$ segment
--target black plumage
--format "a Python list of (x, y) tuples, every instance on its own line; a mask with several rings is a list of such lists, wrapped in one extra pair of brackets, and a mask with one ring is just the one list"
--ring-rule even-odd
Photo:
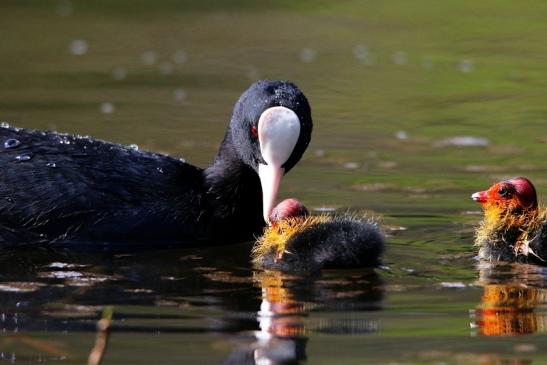
[(301, 130), (298, 142), (284, 166), (285, 172), (291, 169), (301, 157), (311, 138), (312, 123), (310, 107), (304, 94), (292, 82), (262, 81), (252, 85), (238, 100), (228, 129), (213, 163), (204, 170), (169, 156), (148, 152), (90, 138), (6, 127), (0, 129), (0, 164), (3, 170), (0, 176), (0, 243), (15, 244), (26, 242), (70, 243), (99, 242), (126, 243), (221, 244), (249, 239), (263, 228), (261, 187), (256, 167), (262, 160), (259, 143), (250, 132), (263, 111), (273, 106), (283, 106), (294, 111), (300, 120)]

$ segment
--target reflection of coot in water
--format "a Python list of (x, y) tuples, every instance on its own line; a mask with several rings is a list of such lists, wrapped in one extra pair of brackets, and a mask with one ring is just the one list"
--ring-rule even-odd
[[(252, 338), (240, 339), (239, 343), (246, 341), (246, 345), (241, 345), (225, 360), (224, 364), (299, 364), (306, 359), (306, 346), (310, 340), (308, 336), (312, 333), (327, 333), (331, 335), (364, 334), (374, 332), (380, 328), (375, 318), (367, 318), (363, 315), (355, 316), (356, 311), (364, 312), (381, 310), (384, 290), (382, 280), (372, 271), (355, 273), (348, 277), (318, 278), (288, 276), (278, 271), (266, 271), (256, 275), (262, 289), (262, 301), (258, 315), (259, 329)], [(339, 296), (340, 292), (352, 293), (352, 296)], [(324, 318), (322, 312), (329, 313)]]
[[(89, 252), (66, 250), (51, 250), (29, 247), (13, 250), (7, 250), (0, 255), (0, 300), (2, 311), (7, 320), (0, 323), (0, 329), (28, 331), (85, 331), (96, 332), (96, 324), (105, 303), (115, 306), (114, 325), (117, 333), (187, 333), (187, 327), (195, 328), (194, 319), (203, 313), (203, 321), (198, 324), (208, 331), (222, 333), (256, 328), (256, 322), (246, 318), (235, 318), (226, 313), (254, 310), (259, 304), (256, 288), (249, 284), (249, 269), (235, 270), (233, 265), (243, 269), (248, 262), (248, 253), (243, 253), (243, 248), (248, 248), (248, 244), (230, 245), (231, 246), (167, 250), (119, 252)], [(171, 312), (172, 303), (199, 309), (199, 314), (193, 317), (184, 311)], [(134, 306), (152, 308), (150, 312), (133, 311)], [(225, 276), (229, 282), (231, 276), (240, 279), (237, 284), (222, 281)], [(200, 295), (205, 289), (216, 294)], [(117, 328), (120, 318), (124, 320), (122, 328)], [(214, 255), (219, 249), (223, 254), (219, 258)], [(210, 316), (217, 316), (217, 320), (211, 323)], [(234, 271), (229, 275), (225, 274), (230, 270)], [(139, 319), (147, 319), (142, 323)]]
[(249, 239), (265, 225), (262, 216), (268, 218), (276, 197), (281, 177), (298, 162), (310, 141), (312, 128), (311, 112), (306, 97), (293, 83), (279, 81), (263, 81), (253, 84), (236, 103), (229, 127), (211, 166), (201, 169), (174, 158), (163, 155), (141, 151), (89, 138), (11, 128), (0, 128), (0, 163), (3, 168), (0, 181), (0, 243), (41, 242), (62, 243), (104, 241), (127, 243), (200, 243), (206, 241), (220, 243)]
[(362, 218), (352, 214), (310, 216), (304, 206), (295, 199), (287, 199), (276, 206), (272, 212), (272, 223), (258, 240), (253, 249), (254, 262), (258, 267), (289, 272), (306, 271), (314, 272), (324, 268), (374, 267), (378, 265), (384, 246), (384, 240), (376, 221), (372, 219)]
[(480, 302), (474, 309), (470, 311), (472, 323), (471, 327), (473, 334), (484, 336), (500, 336), (545, 333), (547, 329), (547, 314), (543, 309), (547, 302), (547, 273), (544, 267), (533, 265), (515, 263), (503, 265), (490, 263), (483, 261), (478, 264), (479, 274), (479, 282), (483, 287), (483, 294)]
[(545, 289), (522, 286), (517, 284), (503, 285), (485, 285), (481, 303), (474, 311), (475, 326), (479, 335), (486, 336), (498, 336), (532, 334), (538, 332), (543, 332), (547, 330), (547, 318), (541, 311), (535, 312), (536, 307), (546, 304), (546, 298)]
[[(85, 344), (91, 348), (102, 306), (106, 303), (114, 306), (113, 332), (128, 343), (138, 343), (143, 351), (138, 354), (115, 347), (130, 359), (137, 355), (142, 362), (154, 363), (155, 350), (164, 345), (166, 340), (183, 343), (193, 336), (202, 339), (192, 347), (204, 352), (201, 356), (208, 358), (208, 352), (220, 341), (225, 344), (217, 349), (239, 352), (237, 356), (254, 359), (254, 350), (260, 348), (256, 355), (263, 358), (306, 359), (306, 343), (314, 338), (310, 333), (350, 334), (366, 334), (378, 328), (376, 311), (382, 309), (383, 285), (373, 270), (328, 271), (321, 277), (306, 275), (286, 275), (280, 272), (251, 272), (248, 267), (248, 243), (238, 245), (172, 250), (159, 250), (119, 254), (30, 248), (5, 251), (0, 257), (1, 301), (6, 320), (0, 326), (9, 335), (23, 332), (46, 333), (51, 342), (67, 343), (66, 349), (76, 348), (73, 344), (82, 344), (73, 333), (87, 333)], [(177, 347), (161, 356), (174, 364), (189, 353), (186, 347)], [(28, 357), (35, 361), (52, 358), (39, 354)], [(23, 285), (23, 292), (4, 291)], [(22, 362), (24, 352), (16, 350), (17, 359)], [(30, 285), (39, 284), (34, 291), (26, 291)], [(204, 343), (202, 335), (212, 343)]]

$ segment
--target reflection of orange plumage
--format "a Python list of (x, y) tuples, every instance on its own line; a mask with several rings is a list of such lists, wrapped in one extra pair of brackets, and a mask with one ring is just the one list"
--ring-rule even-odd
[(534, 312), (512, 312), (508, 313), (504, 312), (487, 312), (479, 310), (476, 312), (480, 316), (480, 320), (477, 323), (480, 329), (479, 334), (485, 336), (493, 336), (514, 335), (535, 333), (537, 331), (536, 316)]
[(531, 310), (544, 300), (544, 296), (540, 289), (518, 286), (496, 285), (487, 285), (484, 289), (484, 293), (482, 297), (482, 304), (484, 308), (508, 311), (514, 311)]
[(283, 286), (283, 280), (279, 272), (266, 272), (256, 276), (260, 281), (263, 292), (263, 299), (274, 305), (276, 314), (295, 314), (303, 312), (302, 304), (295, 301), (290, 291)]
[(512, 335), (533, 333), (544, 330), (546, 325), (545, 320), (541, 314), (534, 312), (535, 307), (545, 302), (545, 296), (540, 289), (517, 286), (495, 285), (488, 285), (484, 287), (484, 292), (481, 305), (477, 308), (476, 313), (478, 317), (477, 324), (479, 328), (479, 334), (486, 336)]
[(379, 265), (379, 257), (382, 253), (384, 244), (382, 235), (375, 220), (350, 214), (310, 216), (304, 206), (295, 199), (287, 199), (276, 206), (270, 218), (272, 223), (257, 240), (252, 253), (253, 261), (257, 267), (291, 272), (296, 271), (317, 271), (325, 267), (336, 268), (361, 267), (373, 267)]
[(263, 303), (261, 307), (261, 315), (271, 319), (268, 323), (268, 328), (262, 328), (269, 333), (281, 337), (291, 337), (303, 335), (305, 331), (303, 319), (297, 315), (305, 312), (304, 304), (294, 300), (292, 295), (288, 289), (284, 287), (283, 277), (280, 272), (262, 272), (255, 277), (259, 280), (262, 290), (262, 295)]
[(484, 217), (476, 232), (476, 243), (479, 247), (479, 256), (484, 259), (493, 260), (545, 263), (544, 258), (547, 253), (547, 210), (538, 208), (536, 192), (532, 183), (527, 178), (519, 177), (497, 183), (492, 186), (486, 191), (482, 191), (472, 195), (473, 199), (483, 205)]

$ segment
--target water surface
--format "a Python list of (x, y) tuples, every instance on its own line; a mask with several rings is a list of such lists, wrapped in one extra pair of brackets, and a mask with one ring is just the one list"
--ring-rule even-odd
[(546, 272), (539, 267), (483, 266), (474, 259), (473, 231), (481, 212), (468, 196), (501, 178), (524, 174), (535, 182), (541, 199), (547, 195), (546, 145), (547, 23), (547, 4), (531, 1), (438, 2), (429, 0), (317, 2), (187, 1), (26, 1), (4, 0), (0, 6), (0, 120), (19, 127), (49, 129), (92, 136), (178, 156), (196, 165), (207, 166), (219, 145), (236, 98), (253, 81), (264, 78), (293, 80), (306, 92), (312, 106), (315, 125), (312, 143), (301, 162), (284, 180), (280, 197), (297, 197), (312, 209), (329, 208), (366, 211), (381, 218), (389, 240), (383, 267), (376, 270), (333, 270), (311, 277), (254, 270), (249, 261), (250, 242), (228, 247), (119, 253), (67, 252), (41, 249), (4, 252), (0, 257), (0, 358), (2, 362), (83, 364), (95, 340), (95, 326), (105, 306), (113, 306), (114, 320), (105, 364), (240, 363), (385, 364), (547, 364), (546, 336), (547, 326)]

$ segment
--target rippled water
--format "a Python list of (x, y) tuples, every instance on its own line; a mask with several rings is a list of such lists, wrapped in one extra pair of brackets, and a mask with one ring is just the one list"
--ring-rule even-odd
[(315, 124), (313, 140), (302, 162), (284, 179), (281, 197), (296, 197), (313, 209), (333, 208), (367, 211), (381, 217), (389, 241), (383, 267), (374, 271), (348, 270), (325, 271), (319, 276), (295, 276), (254, 270), (249, 262), (250, 242), (228, 247), (112, 253), (51, 251), (43, 249), (3, 252), (0, 256), (0, 362), (33, 363), (44, 361), (71, 364), (84, 363), (95, 340), (96, 324), (105, 306), (113, 307), (114, 317), (105, 364), (235, 363), (267, 363), (530, 364), (547, 363), (545, 344), (547, 328), (546, 270), (532, 266), (481, 266), (474, 258), (473, 231), (481, 212), (468, 196), (502, 177), (524, 175), (535, 181), (541, 199), (547, 194), (546, 143), (547, 24), (544, 19), (547, 4), (530, 1), (439, 2), (430, 0), (406, 1), (285, 2), (141, 1), (40, 1), (4, 0), (0, 5), (0, 120), (19, 127), (52, 129), (111, 140), (142, 149), (166, 152), (203, 167), (210, 161), (224, 133), (234, 101), (252, 81), (262, 78), (294, 80), (306, 93), (312, 106)]

